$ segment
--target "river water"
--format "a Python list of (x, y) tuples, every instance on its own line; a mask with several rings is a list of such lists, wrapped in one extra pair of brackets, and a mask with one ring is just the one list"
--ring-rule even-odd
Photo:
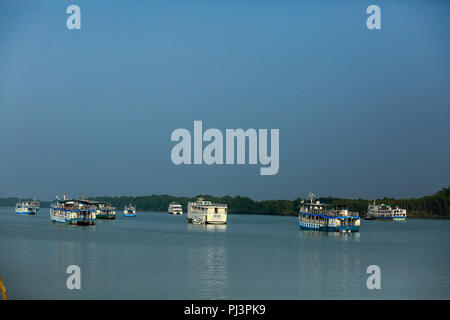
[[(73, 226), (50, 223), (48, 209), (42, 208), (36, 216), (15, 215), (13, 208), (0, 208), (0, 272), (10, 299), (450, 299), (450, 220), (410, 219), (405, 222), (361, 221), (361, 233), (347, 234), (327, 233), (299, 230), (296, 217), (233, 214), (228, 216), (228, 226), (191, 225), (187, 223), (185, 215), (175, 216), (162, 212), (138, 212), (135, 218), (124, 217), (119, 211), (116, 220), (98, 220), (95, 226)], [(81, 289), (69, 290), (65, 283), (69, 276), (66, 272), (68, 265), (78, 265), (81, 271)], [(368, 265), (380, 266), (381, 289), (369, 290), (366, 286)]]

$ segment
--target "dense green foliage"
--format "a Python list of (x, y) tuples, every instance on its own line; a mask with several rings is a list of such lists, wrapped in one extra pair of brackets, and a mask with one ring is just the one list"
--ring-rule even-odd
[[(167, 195), (153, 195), (134, 197), (129, 196), (113, 197), (106, 196), (89, 198), (98, 201), (109, 202), (119, 210), (122, 210), (124, 206), (131, 203), (136, 206), (137, 210), (154, 211), (166, 211), (170, 202), (174, 201), (182, 204), (184, 211), (186, 211), (188, 201), (194, 201), (197, 197), (201, 197), (216, 203), (221, 203), (228, 204), (228, 213), (261, 214), (292, 215), (296, 215), (300, 206), (300, 198), (293, 200), (273, 200), (255, 201), (247, 197), (235, 196), (214, 197), (209, 195), (198, 195), (192, 198), (184, 197), (178, 197)], [(396, 199), (386, 198), (377, 200), (377, 204), (386, 204), (396, 206), (407, 209), (407, 213), (409, 217), (450, 217), (450, 187), (447, 187), (433, 195), (419, 198), (407, 199)], [(373, 200), (355, 199), (345, 199), (328, 197), (318, 199), (323, 203), (347, 206), (352, 212), (357, 212), (361, 215), (365, 215), (367, 211), (367, 207)], [(14, 206), (19, 198), (6, 198), (0, 200), (0, 206)], [(41, 201), (41, 207), (49, 207), (49, 202)]]

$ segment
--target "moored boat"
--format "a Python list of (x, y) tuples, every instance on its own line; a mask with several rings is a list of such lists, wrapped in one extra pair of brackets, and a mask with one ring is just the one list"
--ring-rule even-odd
[(320, 201), (314, 201), (315, 195), (311, 193), (309, 194), (310, 202), (306, 204), (303, 199), (302, 204), (299, 212), (298, 221), (300, 229), (304, 230), (308, 230), (332, 232), (358, 232), (360, 228), (360, 218), (358, 213), (353, 212), (349, 212), (347, 208), (341, 208), (333, 207), (320, 203)]
[(97, 210), (96, 215), (97, 219), (107, 219), (111, 220), (116, 218), (116, 208), (111, 205), (112, 204), (100, 202), (97, 205)]
[(23, 201), (19, 201), (16, 203), (15, 210), (16, 214), (34, 215), (39, 211), (40, 207), (39, 201), (35, 200), (29, 201), (31, 200), (27, 200)]
[(183, 214), (182, 205), (175, 202), (171, 202), (169, 205), (168, 209), (168, 213), (171, 214), (177, 215), (181, 215)]
[(124, 207), (124, 216), (129, 217), (135, 217), (136, 215), (136, 207), (131, 205), (131, 204), (129, 205)]
[(96, 215), (97, 209), (95, 205), (93, 205), (91, 201), (80, 199), (82, 200), (68, 198), (67, 194), (64, 194), (64, 198), (62, 200), (58, 198), (50, 205), (50, 218), (52, 222), (63, 223), (74, 225), (95, 225), (96, 221)]
[(188, 222), (195, 224), (227, 224), (227, 204), (218, 204), (212, 203), (201, 198), (198, 198), (197, 201), (188, 203), (188, 209), (187, 218)]
[(383, 204), (379, 205), (376, 205), (374, 200), (373, 204), (369, 205), (367, 215), (365, 219), (369, 220), (373, 220), (396, 221), (406, 221), (406, 209), (402, 209), (397, 207), (393, 208), (392, 206)]

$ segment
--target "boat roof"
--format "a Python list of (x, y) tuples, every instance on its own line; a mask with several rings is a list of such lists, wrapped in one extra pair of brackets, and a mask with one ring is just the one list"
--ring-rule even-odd
[(315, 203), (305, 202), (304, 205), (309, 205), (314, 206), (312, 205), (318, 206), (322, 206), (329, 207), (333, 206), (333, 205), (322, 203)]
[(211, 203), (207, 204), (197, 203), (194, 202), (194, 204), (198, 206), (211, 207), (222, 207), (226, 208), (227, 206), (227, 204), (221, 204)]
[(86, 204), (93, 204), (92, 202), (88, 200), (74, 199), (57, 199), (56, 202), (63, 203), (72, 202), (76, 202)]

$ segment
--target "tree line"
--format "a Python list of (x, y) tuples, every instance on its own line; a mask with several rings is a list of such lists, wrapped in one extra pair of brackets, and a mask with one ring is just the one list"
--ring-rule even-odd
[[(176, 202), (181, 204), (185, 213), (187, 210), (187, 202), (196, 200), (199, 196), (214, 203), (219, 203), (228, 204), (228, 213), (253, 214), (292, 215), (297, 215), (302, 199), (298, 198), (294, 200), (270, 200), (256, 201), (248, 197), (234, 196), (215, 197), (210, 195), (198, 195), (194, 197), (179, 197), (168, 195), (151, 195), (149, 196), (125, 196), (113, 197), (109, 196), (91, 197), (89, 199), (97, 201), (106, 202), (111, 204), (119, 210), (123, 209), (125, 205), (132, 204), (136, 206), (137, 210), (144, 211), (167, 211), (170, 202)], [(430, 196), (425, 196), (420, 198), (404, 199), (397, 199), (389, 198), (377, 199), (376, 203), (396, 206), (406, 209), (409, 217), (450, 217), (450, 187), (447, 187)], [(316, 199), (323, 203), (334, 206), (346, 206), (351, 212), (358, 212), (362, 217), (366, 214), (368, 205), (374, 200), (356, 199), (348, 199), (329, 197), (323, 197)], [(5, 206), (10, 207), (14, 206), (19, 199), (15, 197), (6, 198), (0, 199), (0, 206)], [(50, 202), (46, 201), (41, 201), (41, 207), (49, 207)]]

